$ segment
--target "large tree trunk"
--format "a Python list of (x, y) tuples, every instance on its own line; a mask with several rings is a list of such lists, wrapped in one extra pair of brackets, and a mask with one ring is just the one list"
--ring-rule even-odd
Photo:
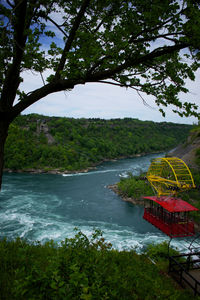
[(5, 121), (0, 121), (0, 189), (1, 191), (2, 179), (3, 173), (4, 157), (4, 148), (6, 140), (8, 134), (9, 122)]

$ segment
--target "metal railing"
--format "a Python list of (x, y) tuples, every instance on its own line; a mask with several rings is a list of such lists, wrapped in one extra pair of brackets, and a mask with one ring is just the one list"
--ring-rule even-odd
[(196, 253), (183, 254), (169, 257), (169, 273), (171, 273), (175, 276), (172, 276), (177, 280), (179, 284), (183, 285), (184, 283), (190, 287), (194, 292), (194, 295), (200, 295), (200, 281), (191, 274), (190, 273), (191, 270), (195, 270), (199, 269), (200, 271), (200, 252), (196, 252)]

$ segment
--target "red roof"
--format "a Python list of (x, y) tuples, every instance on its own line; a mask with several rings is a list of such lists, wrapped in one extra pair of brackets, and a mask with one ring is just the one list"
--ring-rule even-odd
[(185, 201), (179, 198), (174, 198), (166, 196), (156, 197), (158, 196), (146, 196), (148, 197), (143, 197), (144, 199), (148, 199), (153, 201), (157, 203), (163, 207), (165, 209), (170, 212), (178, 212), (193, 211), (197, 211), (198, 209)]

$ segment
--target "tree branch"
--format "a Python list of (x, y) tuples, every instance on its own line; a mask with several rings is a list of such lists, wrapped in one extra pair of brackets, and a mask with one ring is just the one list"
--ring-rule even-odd
[(111, 85), (122, 87), (128, 87), (128, 85), (123, 84), (109, 81), (101, 80), (99, 80), (98, 83), (110, 84)]
[(142, 91), (136, 90), (137, 93), (142, 100), (143, 104), (149, 108), (153, 110), (155, 110), (155, 108), (154, 108), (147, 103), (145, 99), (144, 99), (140, 93)]
[[(8, 113), (9, 118), (11, 121), (20, 113), (25, 109), (34, 103), (48, 95), (52, 93), (70, 89), (73, 89), (75, 85), (80, 84), (86, 84), (84, 83), (86, 82), (81, 79), (79, 80), (75, 80), (62, 79), (55, 81), (45, 85), (38, 89), (37, 89), (30, 93), (26, 95), (23, 99), (10, 109), (10, 113)], [(1, 119), (1, 114), (3, 115), (0, 110), (0, 117)]]
[[(171, 38), (169, 37), (172, 36), (176, 36), (184, 34), (182, 33), (184, 32), (180, 32), (178, 33), (174, 33), (160, 34), (155, 37), (156, 39), (163, 38), (174, 42), (175, 43), (179, 40)], [(134, 44), (144, 42), (152, 41), (152, 37), (148, 37), (150, 38), (141, 38), (134, 40)]]
[(111, 55), (107, 55), (101, 58), (89, 69), (87, 73), (90, 74), (98, 67), (102, 64), (104, 60), (111, 58), (113, 57)]
[(10, 5), (10, 7), (14, 8), (14, 5), (8, 0), (5, 1)]
[[(173, 20), (174, 16), (171, 17), (164, 22), (162, 22), (158, 25), (154, 26), (156, 27), (150, 28), (148, 29), (148, 33), (155, 31), (156, 31), (163, 28), (166, 24), (171, 22)], [(147, 29), (145, 29), (143, 30), (136, 35), (134, 35), (136, 36), (132, 35), (129, 41), (130, 42), (135, 42), (138, 36), (139, 37), (141, 34), (146, 33)], [(181, 8), (181, 9), (176, 15), (176, 16), (180, 15), (184, 13), (186, 9), (185, 8)]]
[[(161, 24), (154, 26), (156, 27), (149, 28), (148, 33), (151, 33), (158, 30), (163, 28), (163, 26), (164, 26), (168, 23), (174, 18), (172, 17), (168, 19), (164, 22), (159, 23)], [(134, 42), (135, 42), (135, 41), (137, 38), (138, 37), (144, 33), (148, 32), (147, 31), (147, 29), (145, 29), (141, 30), (138, 34), (137, 32), (137, 35), (132, 35), (130, 39), (129, 38), (129, 43)]]
[(119, 73), (124, 70), (125, 70), (130, 67), (134, 67), (142, 63), (144, 63), (143, 64), (156, 58), (164, 55), (173, 53), (174, 52), (185, 48), (191, 45), (187, 43), (181, 43), (172, 46), (168, 46), (161, 48), (156, 49), (152, 51), (152, 52), (134, 59), (135, 58), (130, 58), (125, 61), (126, 62), (122, 64), (113, 68), (114, 69), (109, 69), (104, 71), (100, 71), (95, 74), (88, 74), (85, 81), (88, 82), (93, 82), (98, 81), (104, 79), (110, 78), (117, 73)]
[(67, 57), (66, 59), (66, 55), (70, 49), (73, 41), (82, 19), (88, 6), (90, 2), (90, 0), (83, 0), (81, 7), (76, 17), (73, 25), (70, 32), (64, 48), (63, 51), (60, 61), (60, 62), (56, 71), (55, 78), (56, 79), (60, 78), (60, 70), (61, 72), (64, 68), (64, 67)]
[(135, 87), (130, 85), (126, 85), (118, 83), (107, 81), (101, 80), (97, 82), (100, 83), (108, 84), (121, 87), (130, 88), (136, 91), (141, 99), (142, 99), (144, 105), (152, 109), (155, 109), (149, 105), (141, 95), (141, 94), (139, 93), (144, 92), (139, 89)]
[(1, 99), (1, 103), (0, 110), (5, 110), (9, 107), (11, 107), (14, 101), (16, 93), (18, 87), (20, 82), (19, 77), (20, 70), (20, 66), (24, 50), (27, 35), (24, 34), (26, 24), (25, 20), (26, 18), (27, 4), (27, 0), (23, 0), (25, 1), (18, 2), (16, 6), (15, 6), (13, 10), (15, 14), (14, 19), (14, 43), (13, 58), (13, 62), (10, 66), (6, 75), (4, 83), (4, 87), (2, 91)]
[(68, 38), (68, 36), (65, 31), (60, 27), (62, 26), (59, 25), (52, 19), (48, 16), (46, 16), (46, 20), (47, 19), (55, 25), (65, 36), (66, 37)]
[[(176, 45), (162, 48), (155, 50), (148, 54), (140, 57), (134, 60), (132, 59), (127, 60), (125, 63), (112, 69), (104, 71), (98, 72), (95, 74), (89, 74), (83, 79), (75, 79), (71, 80), (65, 79), (61, 79), (52, 82), (34, 91), (17, 104), (12, 108), (11, 113), (12, 118), (14, 118), (21, 112), (32, 104), (36, 102), (40, 99), (52, 93), (68, 89), (73, 89), (75, 85), (81, 84), (85, 84), (87, 82), (103, 82), (104, 79), (110, 78), (114, 75), (124, 70), (128, 67), (133, 67), (139, 65), (140, 63), (144, 63), (148, 61), (151, 61), (157, 57), (164, 55), (169, 54), (189, 46), (188, 44), (184, 43), (182, 44)], [(132, 88), (137, 90), (136, 88), (129, 86)], [(115, 85), (119, 85), (114, 83), (113, 83)]]

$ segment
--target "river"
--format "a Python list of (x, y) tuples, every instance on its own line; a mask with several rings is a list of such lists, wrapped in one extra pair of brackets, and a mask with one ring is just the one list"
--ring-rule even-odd
[[(0, 194), (0, 238), (6, 237), (9, 239), (13, 239), (19, 236), (31, 242), (36, 241), (44, 242), (53, 239), (59, 243), (67, 237), (73, 237), (75, 234), (74, 228), (77, 227), (88, 236), (90, 237), (95, 228), (100, 229), (107, 242), (111, 242), (114, 248), (120, 250), (134, 248), (139, 252), (143, 250), (151, 242), (159, 243), (165, 240), (169, 242), (169, 238), (142, 218), (143, 212), (143, 207), (135, 206), (130, 203), (125, 202), (111, 190), (107, 188), (108, 185), (113, 184), (119, 181), (121, 177), (126, 177), (129, 172), (137, 175), (142, 171), (147, 170), (150, 164), (151, 159), (158, 156), (158, 154), (154, 154), (129, 159), (125, 159), (111, 162), (104, 162), (94, 170), (86, 173), (69, 174), (65, 175), (4, 173), (3, 180), (2, 190)], [(174, 239), (172, 244), (180, 250), (184, 248), (184, 241), (180, 239)]]

